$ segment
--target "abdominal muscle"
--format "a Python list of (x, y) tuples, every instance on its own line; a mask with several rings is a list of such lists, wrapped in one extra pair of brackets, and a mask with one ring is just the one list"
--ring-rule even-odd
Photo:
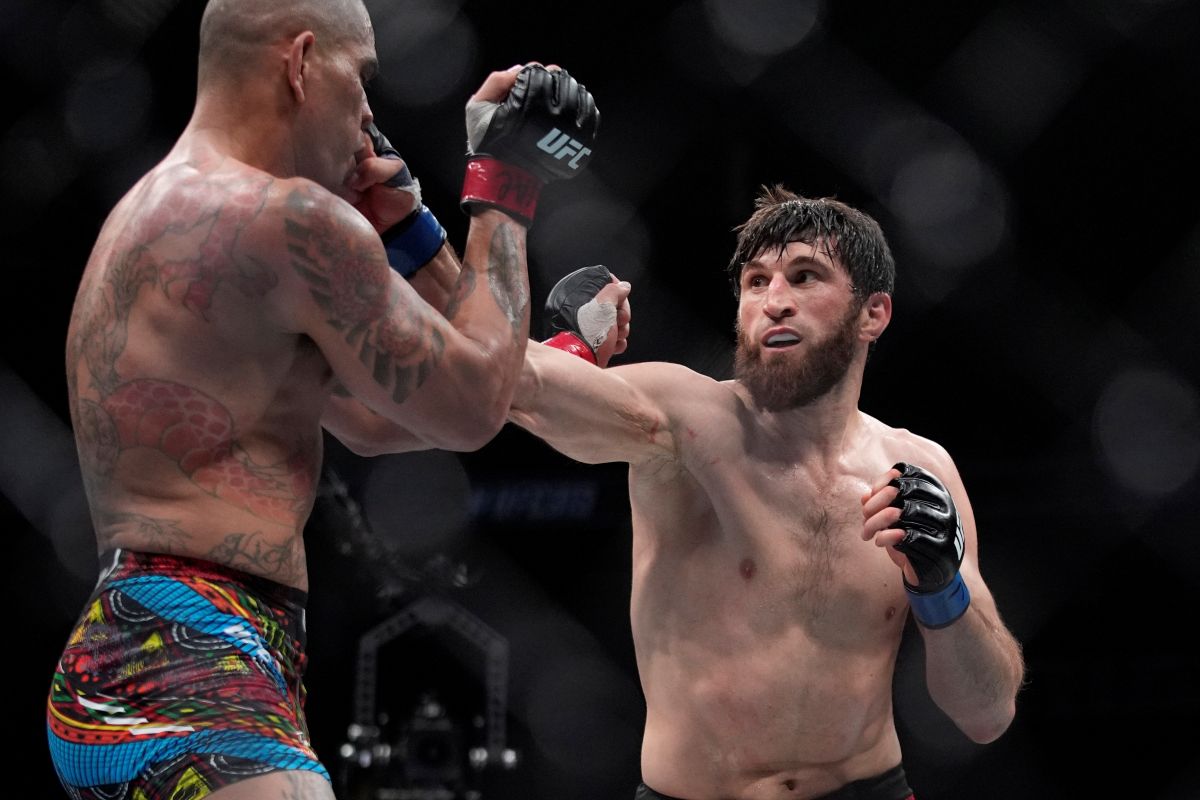
[(900, 751), (891, 717), (891, 660), (835, 656), (812, 642), (767, 643), (739, 657), (728, 652), (709, 655), (685, 645), (672, 654), (655, 653), (639, 660), (647, 702), (647, 717), (642, 756), (643, 780), (654, 789), (670, 796), (699, 800), (710, 798), (797, 798), (818, 796), (851, 781), (882, 773), (900, 762)]
[[(813, 563), (815, 545), (803, 546), (760, 525), (731, 532), (709, 512), (688, 516), (680, 504), (665, 517), (636, 508), (631, 621), (647, 709), (642, 758), (643, 780), (659, 793), (694, 800), (816, 797), (851, 781), (874, 776), (901, 763), (892, 716), (891, 684), (905, 617), (898, 572), (879, 549), (862, 543), (853, 528), (839, 526), (829, 534), (839, 540)], [(667, 530), (653, 524), (669, 518)]]

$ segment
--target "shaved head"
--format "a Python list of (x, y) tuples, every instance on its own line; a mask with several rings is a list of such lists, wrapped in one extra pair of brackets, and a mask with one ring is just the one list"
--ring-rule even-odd
[(202, 19), (200, 31), (199, 83), (201, 87), (217, 79), (242, 76), (261, 58), (265, 47), (274, 43), (290, 41), (305, 31), (311, 31), (325, 44), (371, 36), (370, 19), (362, 0), (209, 0)]

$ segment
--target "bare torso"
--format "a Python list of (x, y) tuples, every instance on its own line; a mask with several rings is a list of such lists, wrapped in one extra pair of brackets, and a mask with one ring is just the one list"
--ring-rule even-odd
[(307, 588), (302, 531), (314, 499), (321, 456), (320, 418), (330, 383), (330, 367), (308, 337), (284, 331), (270, 313), (284, 264), (244, 244), (246, 231), (259, 223), (264, 208), (280, 201), (279, 181), (267, 174), (203, 149), (184, 154), (180, 147), (133, 188), (107, 219), (85, 271), (74, 308), (67, 343), (67, 373), (76, 438), (100, 551), (117, 547), (206, 558), (295, 587)]
[(659, 792), (695, 800), (813, 797), (851, 781), (880, 773), (900, 763), (900, 749), (892, 721), (891, 676), (907, 612), (900, 571), (880, 548), (862, 540), (861, 497), (900, 454), (917, 446), (916, 438), (859, 414), (836, 461), (780, 440), (764, 431), (731, 384), (717, 384), (698, 376), (676, 437), (681, 460), (652, 461), (632, 467), (630, 481), (634, 525), (632, 627), (648, 712), (642, 756), (644, 781)]

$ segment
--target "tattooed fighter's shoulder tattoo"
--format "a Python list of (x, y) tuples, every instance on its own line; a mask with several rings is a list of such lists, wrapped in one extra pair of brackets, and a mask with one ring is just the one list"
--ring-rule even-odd
[(446, 345), (440, 332), (435, 328), (429, 310), (415, 304), (401, 309), (402, 297), (386, 264), (382, 248), (336, 223), (332, 216), (323, 214), (309, 191), (297, 190), (288, 197), (284, 229), (291, 266), (305, 282), (313, 298), (325, 316), (326, 323), (341, 334), (347, 343), (357, 348), (359, 359), (371, 372), (374, 380), (390, 392), (395, 402), (401, 403), (423, 383), (440, 359)]

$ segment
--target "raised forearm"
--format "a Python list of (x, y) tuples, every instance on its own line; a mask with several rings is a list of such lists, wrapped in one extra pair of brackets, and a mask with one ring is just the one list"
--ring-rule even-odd
[(423, 300), (443, 315), (452, 316), (454, 309), (452, 304), (455, 298), (461, 270), (461, 263), (451, 247), (447, 242), (429, 263), (417, 272), (409, 277), (409, 283)]

